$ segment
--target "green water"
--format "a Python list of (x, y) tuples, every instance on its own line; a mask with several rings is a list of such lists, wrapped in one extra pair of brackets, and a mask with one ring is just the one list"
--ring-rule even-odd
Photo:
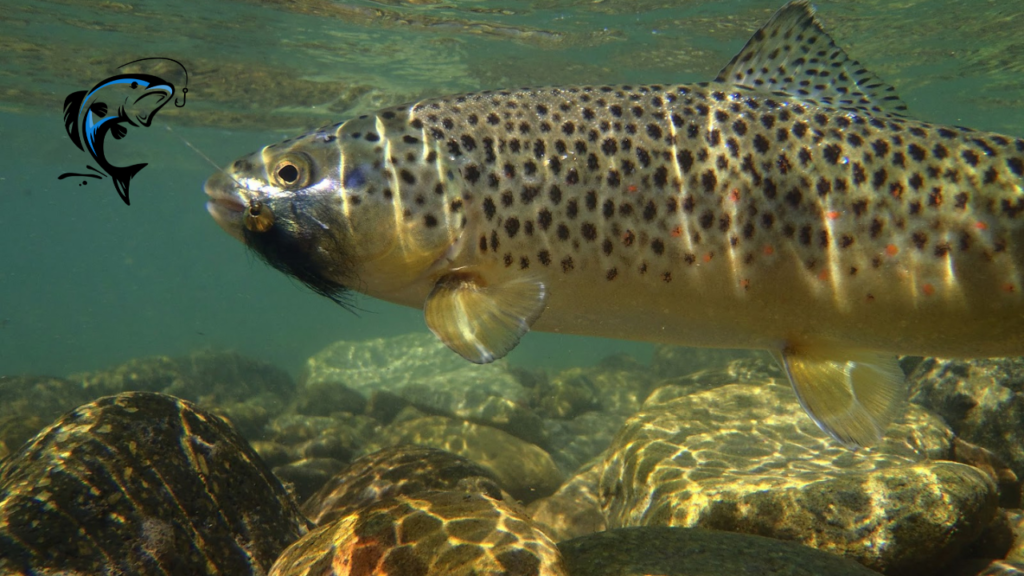
[[(231, 348), (296, 371), (305, 359), (334, 340), (371, 338), (426, 330), (420, 312), (362, 298), (356, 302), (365, 311), (356, 317), (262, 264), (216, 226), (206, 212), (201, 185), (214, 169), (177, 139), (183, 136), (221, 165), (270, 142), (377, 107), (449, 92), (541, 84), (686, 82), (710, 79), (782, 2), (776, 1), (570, 1), (360, 2), (158, 1), (122, 2), (6, 0), (0, 13), (0, 304), (0, 374), (39, 373), (58, 375), (101, 368), (138, 356)], [(945, 0), (857, 1), (817, 2), (820, 16), (841, 47), (894, 86), (917, 118), (1023, 136), (1024, 3), (1019, 0)], [(56, 180), (60, 173), (83, 171), (89, 159), (66, 139), (61, 116), (64, 97), (116, 73), (119, 64), (147, 56), (168, 56), (183, 61), (190, 71), (188, 104), (180, 110), (167, 105), (149, 130), (134, 130), (122, 141), (111, 143), (108, 156), (114, 164), (151, 163), (132, 183), (132, 206), (123, 205), (108, 181)], [(585, 365), (618, 351), (646, 358), (649, 345), (531, 333), (511, 356), (513, 363), (552, 366)]]

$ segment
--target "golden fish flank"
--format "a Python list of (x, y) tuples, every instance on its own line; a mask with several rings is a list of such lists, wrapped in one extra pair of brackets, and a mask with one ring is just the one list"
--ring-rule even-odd
[(237, 161), (206, 183), (210, 211), (219, 224), (275, 266), (337, 301), (345, 288), (424, 310), (428, 327), (452, 349), (474, 363), (505, 356), (529, 329), (700, 346), (764, 348), (773, 352), (785, 368), (801, 401), (821, 428), (849, 447), (877, 441), (904, 398), (896, 354), (968, 357), (1024, 354), (1024, 193), (1024, 140), (908, 119), (895, 92), (834, 45), (802, 0), (784, 6), (713, 81), (694, 85), (589, 86), (493, 91), (444, 97), (380, 111), (274, 145)]

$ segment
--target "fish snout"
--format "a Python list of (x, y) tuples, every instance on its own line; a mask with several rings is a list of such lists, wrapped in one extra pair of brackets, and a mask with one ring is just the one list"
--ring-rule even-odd
[(244, 242), (244, 221), (247, 204), (239, 193), (236, 183), (224, 173), (218, 172), (209, 178), (204, 184), (204, 191), (208, 198), (206, 205), (207, 210), (218, 225), (231, 235)]

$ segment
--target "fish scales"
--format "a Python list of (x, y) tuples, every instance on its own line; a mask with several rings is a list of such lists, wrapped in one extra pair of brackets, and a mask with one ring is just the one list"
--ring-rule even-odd
[[(780, 294), (806, 312), (777, 319), (795, 339), (804, 335), (807, 315), (870, 348), (892, 335), (877, 332), (896, 309), (912, 308), (941, 315), (948, 342), (916, 344), (914, 334), (901, 335), (908, 349), (921, 354), (962, 354), (982, 323), (1004, 313), (1002, 302), (1020, 300), (1020, 253), (1007, 248), (1022, 245), (1024, 200), (1020, 191), (1024, 140), (902, 119), (874, 119), (710, 82), (695, 86), (590, 86), (473, 94), (422, 102), (407, 109), (395, 109), (385, 134), (411, 132), (418, 141), (408, 147), (438, 152), (406, 161), (398, 153), (393, 167), (442, 186), (444, 193), (422, 203), (410, 198), (411, 217), (445, 221), (469, 239), (462, 262), (544, 274), (549, 283), (598, 284), (606, 299), (656, 290), (676, 300), (669, 319), (638, 314), (634, 330), (678, 334), (675, 343), (707, 345), (719, 331), (723, 345), (767, 346), (768, 341), (746, 342), (754, 333), (741, 316), (733, 322), (735, 330), (723, 331), (722, 310), (683, 313), (705, 326), (679, 325), (676, 308), (691, 308), (686, 296), (706, 298), (710, 289), (730, 304), (732, 315), (746, 316), (763, 301), (756, 293)], [(1021, 349), (1024, 330), (992, 323), (985, 349), (1000, 341), (1008, 354)], [(606, 335), (621, 337), (626, 320), (614, 324)], [(399, 189), (420, 190), (415, 184), (399, 179)]]
[(778, 358), (805, 408), (823, 430), (851, 448), (876, 442), (903, 402), (902, 375), (894, 354), (970, 357), (1024, 354), (1024, 285), (1024, 139), (912, 120), (895, 92), (834, 45), (804, 0), (783, 6), (712, 82), (682, 85), (640, 85), (527, 88), (447, 96), (382, 110), (262, 149), (206, 182), (210, 213), (222, 226), (275, 266), (336, 300), (345, 288), (424, 310), (427, 326), (453, 350), (473, 362), (490, 362), (507, 354), (529, 329), (690, 345), (767, 349)]

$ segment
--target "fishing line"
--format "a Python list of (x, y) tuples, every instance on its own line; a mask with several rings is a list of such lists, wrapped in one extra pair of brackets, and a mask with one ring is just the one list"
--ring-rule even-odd
[(183, 137), (177, 134), (169, 125), (164, 125), (165, 129), (181, 140), (183, 143), (205, 160), (218, 171), (222, 173), (237, 184), (241, 188), (246, 188), (228, 172), (217, 164), (205, 154)]

